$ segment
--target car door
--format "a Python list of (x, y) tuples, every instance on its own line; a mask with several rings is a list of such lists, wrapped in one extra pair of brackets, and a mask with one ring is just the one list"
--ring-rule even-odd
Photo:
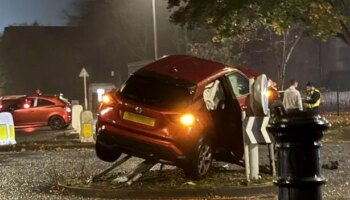
[(18, 101), (14, 104), (11, 112), (13, 116), (15, 126), (24, 126), (33, 125), (33, 121), (32, 114), (34, 112), (33, 103), (34, 103), (32, 98), (27, 98), (29, 99), (23, 99), (19, 101)]
[(37, 124), (43, 125), (47, 125), (48, 124), (48, 120), (50, 116), (50, 114), (54, 111), (55, 107), (55, 103), (52, 102), (46, 99), (39, 97), (37, 97), (37, 103), (35, 106), (35, 117), (34, 115)]
[(243, 142), (242, 119), (242, 108), (245, 109), (247, 97), (249, 93), (249, 79), (239, 72), (234, 72), (228, 74), (221, 79), (225, 95), (225, 101), (224, 110), (222, 110), (222, 119), (220, 131), (220, 142), (226, 149), (230, 150), (230, 154), (234, 154), (235, 159), (241, 159), (243, 155)]

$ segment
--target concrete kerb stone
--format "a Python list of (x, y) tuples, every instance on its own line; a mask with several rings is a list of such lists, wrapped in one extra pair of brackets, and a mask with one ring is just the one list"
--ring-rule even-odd
[(219, 188), (202, 188), (180, 189), (141, 189), (133, 189), (123, 188), (111, 189), (95, 188), (90, 186), (83, 187), (73, 186), (66, 184), (64, 180), (60, 180), (58, 184), (61, 189), (65, 192), (62, 194), (80, 196), (84, 197), (101, 198), (136, 199), (163, 199), (186, 198), (200, 198), (223, 197), (230, 197), (230, 199), (237, 198), (237, 199), (253, 197), (259, 196), (259, 198), (263, 197), (265, 199), (276, 199), (276, 195), (278, 190), (272, 183), (267, 183), (248, 186), (235, 186), (231, 187), (227, 186)]
[(0, 152), (5, 152), (22, 151), (23, 149), (26, 151), (47, 150), (68, 149), (92, 149), (96, 146), (92, 143), (69, 142), (51, 141), (39, 141), (37, 142), (26, 142), (18, 143), (14, 145), (0, 146)]

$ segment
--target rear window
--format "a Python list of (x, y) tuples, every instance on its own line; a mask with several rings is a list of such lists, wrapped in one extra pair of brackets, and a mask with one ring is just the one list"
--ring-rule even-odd
[(183, 84), (183, 81), (177, 81), (169, 77), (166, 79), (157, 79), (154, 77), (150, 77), (138, 76), (134, 75), (129, 78), (122, 89), (121, 88), (121, 93), (124, 98), (131, 100), (148, 105), (155, 106), (163, 108), (171, 109), (175, 109), (185, 107), (191, 103), (192, 99), (192, 95), (194, 92), (195, 86), (190, 84)]

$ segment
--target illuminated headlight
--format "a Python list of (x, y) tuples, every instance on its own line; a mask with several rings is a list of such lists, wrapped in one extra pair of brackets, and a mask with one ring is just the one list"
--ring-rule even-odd
[(272, 91), (271, 90), (267, 90), (265, 93), (265, 95), (269, 98), (271, 95), (272, 97)]
[(194, 121), (195, 121), (195, 117), (191, 114), (186, 114), (182, 116), (181, 116), (180, 120), (183, 125), (189, 126), (193, 125)]

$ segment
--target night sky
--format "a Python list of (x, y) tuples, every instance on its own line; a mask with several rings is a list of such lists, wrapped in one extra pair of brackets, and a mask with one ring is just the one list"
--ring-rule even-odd
[(15, 24), (21, 24), (26, 23), (30, 24), (36, 21), (42, 25), (49, 25), (53, 26), (58, 25), (64, 25), (66, 22), (63, 12), (63, 10), (70, 10), (72, 3), (76, 0), (0, 0), (0, 33), (3, 32), (4, 27)]

